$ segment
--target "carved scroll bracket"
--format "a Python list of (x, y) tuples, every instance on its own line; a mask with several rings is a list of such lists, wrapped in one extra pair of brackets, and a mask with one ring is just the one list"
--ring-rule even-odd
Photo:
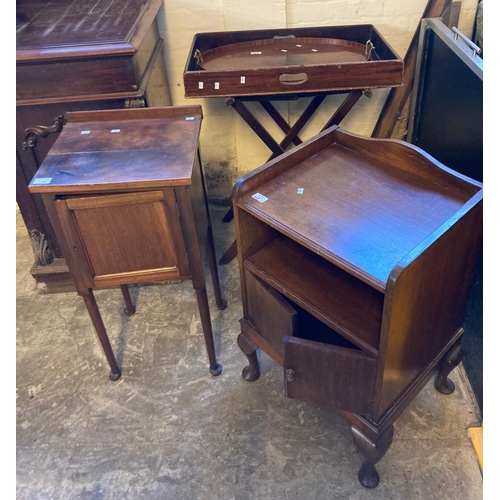
[(43, 266), (50, 265), (54, 260), (54, 255), (49, 243), (46, 239), (44, 234), (37, 230), (31, 230), (29, 234), (31, 242), (36, 264)]
[(54, 122), (51, 126), (38, 126), (27, 128), (25, 131), (25, 140), (23, 143), (23, 150), (35, 147), (39, 137), (46, 137), (52, 133), (57, 133), (61, 131), (63, 127), (66, 123), (66, 117), (64, 114), (57, 117)]

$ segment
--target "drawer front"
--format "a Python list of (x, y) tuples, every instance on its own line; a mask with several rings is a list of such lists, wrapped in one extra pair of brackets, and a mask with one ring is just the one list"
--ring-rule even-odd
[(81, 100), (90, 96), (124, 93), (138, 93), (138, 83), (135, 76), (131, 58), (127, 57), (117, 57), (113, 58), (107, 58), (59, 62), (44, 62), (36, 64), (19, 64), (16, 68), (16, 100), (20, 103), (31, 100), (42, 101), (49, 99), (55, 100), (69, 98)]
[(371, 414), (377, 361), (362, 352), (328, 344), (288, 336), (283, 339), (284, 351), (284, 374), (285, 396), (324, 407), (367, 415)]
[(279, 293), (249, 272), (245, 270), (246, 310), (246, 318), (275, 351), (282, 357), (283, 353), (282, 348), (282, 340), (284, 336), (295, 334), (297, 326), (297, 313)]

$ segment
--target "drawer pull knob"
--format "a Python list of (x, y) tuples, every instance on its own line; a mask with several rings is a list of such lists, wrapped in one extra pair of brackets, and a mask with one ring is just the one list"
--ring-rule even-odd
[(292, 382), (293, 381), (295, 376), (295, 372), (291, 369), (287, 369), (286, 372), (286, 379), (288, 382)]

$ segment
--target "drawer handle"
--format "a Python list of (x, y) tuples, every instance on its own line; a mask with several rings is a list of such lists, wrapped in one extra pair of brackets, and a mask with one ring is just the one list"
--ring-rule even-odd
[(308, 77), (306, 73), (300, 73), (296, 74), (280, 74), (279, 79), (280, 83), (287, 85), (297, 85), (305, 83), (308, 79)]
[(291, 34), (287, 35), (275, 35), (274, 34), (273, 39), (285, 39), (296, 38), (295, 35)]
[(286, 373), (286, 379), (288, 382), (292, 382), (294, 380), (295, 376), (295, 372), (291, 369), (287, 369), (285, 373)]

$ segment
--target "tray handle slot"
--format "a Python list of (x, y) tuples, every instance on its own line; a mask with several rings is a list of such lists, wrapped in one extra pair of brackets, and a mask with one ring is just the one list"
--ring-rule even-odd
[(296, 38), (296, 36), (292, 34), (288, 34), (290, 35), (275, 35), (274, 34), (273, 39), (285, 39)]
[(308, 79), (308, 75), (306, 73), (302, 72), (303, 73), (291, 74), (285, 73), (280, 75), (279, 78), (280, 83), (284, 84), (285, 85), (297, 85), (305, 83)]

